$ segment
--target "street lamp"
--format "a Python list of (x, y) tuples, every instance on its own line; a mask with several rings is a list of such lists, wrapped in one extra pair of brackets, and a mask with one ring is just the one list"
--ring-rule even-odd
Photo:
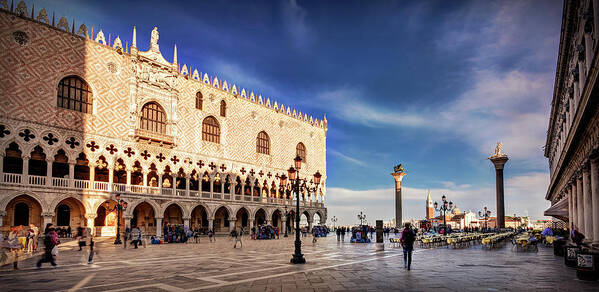
[(479, 219), (484, 219), (485, 223), (485, 230), (489, 227), (487, 226), (488, 220), (491, 214), (491, 211), (487, 209), (486, 205), (483, 209), (485, 210), (483, 212), (479, 211), (478, 212)]
[(442, 205), (438, 208), (438, 204), (435, 200), (434, 205), (434, 209), (439, 212), (442, 213), (443, 219), (444, 224), (443, 227), (445, 231), (447, 230), (446, 223), (446, 212), (450, 212), (453, 211), (453, 202), (449, 201), (448, 203), (446, 196), (444, 194), (442, 197)]
[(357, 216), (360, 221), (360, 225), (363, 225), (363, 221), (367, 220), (366, 219), (366, 214), (363, 214), (362, 210)]
[[(300, 190), (306, 190), (309, 198), (311, 192), (316, 193), (318, 189), (322, 175), (317, 171), (313, 176), (312, 185), (307, 185), (307, 179), (300, 179), (299, 175), (299, 171), (301, 168), (302, 158), (298, 155), (294, 160), (295, 169), (293, 166), (287, 170), (290, 183), (289, 187), (291, 191), (296, 192), (296, 224), (295, 231), (296, 235), (295, 244), (295, 251), (291, 260), (291, 263), (296, 264), (303, 264), (306, 262), (301, 251), (300, 229), (299, 224), (300, 226)], [(280, 177), (280, 183), (283, 188), (287, 188), (287, 177), (284, 175)]]
[(122, 244), (122, 242), (120, 238), (120, 222), (121, 212), (126, 210), (127, 208), (127, 202), (123, 200), (120, 199), (120, 194), (116, 194), (115, 197), (116, 203), (115, 207), (111, 209), (110, 210), (108, 201), (104, 202), (105, 209), (110, 213), (116, 210), (117, 212), (117, 230), (116, 237), (114, 243), (115, 244)]
[(335, 223), (337, 222), (338, 218), (335, 216), (334, 215), (331, 219), (331, 222), (333, 222), (334, 226), (333, 230), (334, 228), (334, 230), (336, 229), (335, 225), (336, 227)]

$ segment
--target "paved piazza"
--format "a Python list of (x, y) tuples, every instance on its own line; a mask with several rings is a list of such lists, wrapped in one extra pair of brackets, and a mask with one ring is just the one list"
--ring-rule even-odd
[(72, 244), (64, 244), (59, 252), (58, 268), (51, 268), (47, 263), (40, 271), (34, 268), (36, 257), (20, 262), (21, 271), (10, 271), (6, 265), (0, 273), (0, 285), (7, 291), (73, 291), (78, 289), (82, 291), (190, 291), (197, 290), (220, 291), (390, 291), (495, 291), (499, 290), (522, 291), (598, 291), (599, 283), (576, 280), (575, 270), (564, 267), (563, 258), (554, 257), (550, 248), (540, 248), (538, 253), (513, 253), (510, 244), (503, 248), (491, 251), (483, 250), (478, 246), (462, 249), (416, 249), (414, 256), (413, 268), (410, 272), (403, 269), (401, 249), (387, 246), (385, 252), (375, 252), (373, 244), (337, 243), (334, 237), (322, 239), (313, 247), (309, 238), (304, 246), (307, 262), (304, 266), (287, 264), (293, 249), (292, 238), (266, 241), (245, 240), (243, 248), (232, 249), (232, 240), (220, 236), (215, 244), (203, 239), (200, 244), (174, 244), (127, 250), (113, 246), (107, 239), (99, 245), (100, 252), (92, 266), (84, 263), (85, 259)]

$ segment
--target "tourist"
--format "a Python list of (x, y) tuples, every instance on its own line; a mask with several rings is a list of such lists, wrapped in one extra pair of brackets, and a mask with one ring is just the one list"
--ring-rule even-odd
[(8, 249), (13, 256), (14, 256), (13, 267), (15, 270), (19, 270), (18, 265), (18, 259), (19, 253), (23, 246), (19, 241), (18, 236), (18, 227), (13, 227), (11, 229), (6, 242), (4, 242), (4, 247)]
[(135, 249), (139, 248), (138, 247), (138, 244), (141, 244), (142, 233), (140, 229), (136, 226), (134, 226), (131, 231), (131, 244), (133, 244)]
[(345, 232), (346, 234), (346, 229), (344, 226), (341, 230), (341, 238), (344, 243)]
[(401, 241), (403, 249), (404, 261), (404, 267), (408, 270), (412, 269), (411, 268), (412, 255), (413, 249), (413, 245), (416, 237), (414, 232), (411, 228), (411, 224), (409, 222), (405, 222), (405, 227), (401, 235)]
[(35, 233), (33, 229), (30, 227), (27, 231), (26, 250), (27, 253), (33, 253), (34, 249), (34, 242), (36, 239)]
[(34, 232), (33, 248), (33, 252), (37, 251), (38, 244), (39, 232), (39, 228), (33, 224), (30, 224), (30, 227)]
[(94, 249), (94, 243), (95, 245), (92, 234), (89, 234), (89, 246), (90, 250), (89, 251), (88, 264), (92, 264), (93, 263)]
[(574, 229), (572, 231), (571, 237), (573, 242), (579, 247), (581, 246), (583, 241), (585, 238), (585, 236), (581, 233), (579, 232), (577, 227), (574, 227)]
[(208, 236), (211, 243), (213, 240), (216, 241), (214, 237), (214, 233), (213, 229), (209, 229), (208, 232)]
[(48, 223), (45, 230), (45, 235), (44, 239), (45, 251), (41, 259), (37, 262), (36, 267), (40, 269), (43, 262), (48, 262), (54, 267), (58, 266), (55, 261), (58, 254), (58, 247), (57, 247), (60, 242), (58, 239), (58, 235), (54, 229), (51, 223)]
[(126, 250), (127, 244), (127, 242), (130, 238), (131, 230), (129, 226), (126, 226), (123, 237), (123, 246)]
[(78, 241), (79, 251), (82, 251), (82, 247), (86, 246), (86, 239), (85, 232), (83, 227), (79, 226), (77, 229), (77, 232), (76, 237)]
[(315, 245), (317, 241), (317, 236), (318, 230), (317, 228), (313, 228), (312, 231), (313, 240), (312, 238), (312, 244)]
[(66, 237), (69, 238), (71, 237), (71, 234), (72, 230), (70, 226), (71, 225), (69, 225), (66, 230)]

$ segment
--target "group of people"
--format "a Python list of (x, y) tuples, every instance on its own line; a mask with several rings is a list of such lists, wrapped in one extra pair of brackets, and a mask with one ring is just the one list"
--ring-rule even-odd
[(251, 230), (251, 238), (260, 240), (265, 239), (278, 239), (279, 237), (279, 228), (271, 225), (258, 225), (258, 227), (252, 227)]

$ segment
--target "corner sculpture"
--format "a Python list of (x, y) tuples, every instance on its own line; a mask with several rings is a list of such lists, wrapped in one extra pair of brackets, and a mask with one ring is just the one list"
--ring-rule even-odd
[(402, 198), (401, 194), (402, 178), (408, 173), (405, 169), (402, 164), (397, 164), (399, 165), (394, 166), (393, 170), (394, 172), (390, 174), (394, 177), (395, 181), (395, 226), (399, 228), (402, 226)]
[(509, 160), (508, 155), (502, 152), (502, 143), (498, 142), (493, 155), (488, 158), (493, 164), (495, 168), (496, 174), (496, 196), (497, 218), (497, 228), (501, 229), (505, 227), (505, 218), (504, 195), (503, 170), (505, 163)]

